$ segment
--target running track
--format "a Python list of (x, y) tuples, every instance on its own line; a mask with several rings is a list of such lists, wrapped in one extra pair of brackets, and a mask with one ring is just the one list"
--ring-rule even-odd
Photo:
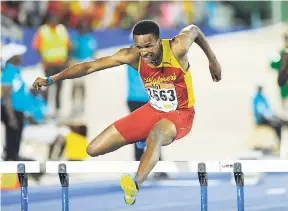
[[(130, 207), (124, 203), (122, 192), (117, 181), (98, 181), (94, 183), (70, 184), (70, 211), (77, 211), (81, 210), (88, 211), (128, 211), (133, 210), (148, 211), (152, 210), (163, 211), (183, 211), (200, 210), (200, 189), (196, 174), (190, 175), (182, 175), (176, 180), (165, 181), (159, 182), (147, 181), (145, 187), (142, 188), (138, 195), (136, 204)], [(283, 211), (288, 210), (288, 173), (279, 174), (266, 175), (259, 184), (251, 186), (245, 186), (244, 192), (245, 196), (245, 211)], [(213, 177), (209, 176), (208, 199), (208, 210), (223, 211), (237, 211), (236, 190), (235, 184), (231, 184), (230, 175), (224, 175)], [(33, 188), (33, 187), (28, 188), (29, 198), (29, 211), (61, 211), (61, 187), (59, 182), (59, 185)], [(2, 202), (2, 211), (13, 211), (20, 210), (20, 191), (14, 192), (2, 192), (1, 200)]]

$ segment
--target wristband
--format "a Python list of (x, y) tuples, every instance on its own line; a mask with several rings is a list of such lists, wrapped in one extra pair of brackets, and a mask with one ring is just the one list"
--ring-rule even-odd
[(51, 77), (46, 77), (47, 80), (50, 86), (51, 85), (53, 84), (53, 79), (52, 81)]

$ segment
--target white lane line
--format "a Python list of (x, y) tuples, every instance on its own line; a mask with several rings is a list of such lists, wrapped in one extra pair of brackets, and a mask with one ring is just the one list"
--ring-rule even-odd
[[(245, 207), (245, 211), (251, 211), (270, 210), (274, 208), (281, 208), (285, 207), (286, 208), (287, 206), (287, 209), (284, 210), (287, 210), (288, 209), (288, 203), (281, 203), (273, 204), (274, 203), (270, 204), (261, 205), (253, 206), (247, 206)], [(237, 209), (230, 209), (228, 210), (224, 210), (227, 211), (237, 211)]]
[(287, 189), (285, 188), (270, 188), (269, 190), (268, 188), (265, 192), (265, 194), (270, 195), (282, 195), (286, 193), (287, 191)]
[[(167, 180), (163, 180), (161, 181), (154, 181), (156, 182), (150, 181), (152, 182), (148, 181), (142, 185), (145, 186), (167, 186), (174, 187), (172, 186), (179, 187), (188, 187), (186, 186), (193, 187), (199, 187), (200, 185), (198, 180)], [(221, 182), (217, 180), (208, 180), (208, 185), (211, 186), (216, 186), (220, 184), (221, 184)]]

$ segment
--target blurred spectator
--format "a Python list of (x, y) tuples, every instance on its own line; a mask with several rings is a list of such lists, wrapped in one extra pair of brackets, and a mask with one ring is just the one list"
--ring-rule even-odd
[(47, 146), (49, 150), (47, 160), (61, 160), (64, 150), (66, 151), (66, 158), (70, 160), (83, 160), (88, 156), (86, 152), (86, 148), (88, 144), (87, 137), (87, 129), (86, 125), (77, 123), (77, 125), (69, 123), (62, 122), (54, 122), (49, 119), (49, 110), (47, 104), (42, 96), (43, 92), (34, 90), (30, 90), (32, 91), (26, 95), (25, 102), (22, 102), (26, 105), (25, 108), (25, 126), (23, 132), (23, 141), (27, 141), (34, 144)]
[(189, 9), (188, 4), (186, 4), (184, 5), (183, 2), (179, 1), (174, 1), (170, 2), (162, 2), (161, 5), (161, 13), (162, 19), (161, 23), (163, 27), (170, 28), (177, 28), (184, 25), (187, 25), (188, 22), (185, 15), (184, 11), (184, 7), (185, 5), (187, 10), (188, 9)]
[[(69, 36), (66, 27), (60, 23), (59, 16), (56, 14), (50, 14), (47, 19), (47, 23), (41, 26), (38, 30), (35, 36), (33, 41), (33, 45), (34, 49), (38, 52), (41, 57), (45, 71), (45, 76), (50, 76), (58, 73), (67, 67), (67, 63), (69, 58), (69, 51), (71, 46)], [(56, 112), (57, 114), (60, 108), (60, 97), (62, 85), (62, 82), (56, 82)], [(46, 102), (48, 98), (48, 90), (46, 96)]]
[(282, 127), (286, 125), (287, 127), (288, 125), (288, 121), (283, 120), (278, 117), (273, 113), (267, 100), (264, 94), (263, 93), (263, 87), (258, 85), (257, 90), (253, 100), (253, 104), (254, 114), (257, 126), (258, 125), (265, 125), (271, 127), (275, 132), (278, 138), (279, 142), (281, 142), (282, 134)]
[(190, 1), (184, 1), (183, 4), (183, 11), (185, 15), (186, 19), (185, 23), (183, 24), (189, 25), (195, 23), (195, 6), (194, 2)]
[(87, 138), (87, 127), (85, 123), (78, 122), (76, 123), (71, 123), (63, 124), (70, 128), (71, 132), (65, 137), (66, 142), (65, 143), (65, 156), (67, 160), (78, 161), (84, 160), (88, 158), (88, 153), (87, 155), (86, 149), (88, 145), (89, 142)]
[(147, 1), (139, 1), (141, 2), (135, 1), (130, 1), (132, 2), (128, 2), (126, 6), (125, 15), (120, 23), (120, 27), (125, 29), (130, 30), (133, 26), (136, 23), (142, 19), (145, 19), (147, 16), (147, 8), (149, 4), (149, 2)]
[(1, 92), (2, 90), (1, 99), (1, 120), (4, 124), (6, 129), (5, 134), (5, 154), (4, 161), (16, 161), (20, 160), (19, 157), (20, 144), (21, 140), (22, 132), (24, 124), (24, 120), (25, 102), (25, 97), (27, 92), (29, 92), (25, 84), (19, 67), (23, 54), (27, 51), (26, 47), (21, 45), (15, 44), (9, 44), (2, 47), (2, 63), (4, 67), (2, 71), (1, 82)]
[[(149, 99), (137, 70), (128, 65), (127, 66), (127, 79), (128, 83), (127, 98), (127, 105), (128, 107), (130, 112), (133, 112), (147, 103), (148, 103)], [(136, 161), (140, 161), (141, 158), (144, 152), (146, 145), (146, 144), (145, 140), (140, 140), (134, 144), (134, 157)], [(159, 172), (161, 173), (156, 173), (155, 176), (157, 178), (166, 178), (169, 176), (165, 173), (163, 173)], [(160, 154), (160, 160), (162, 160), (161, 156)]]
[[(238, 10), (235, 10), (237, 4), (233, 2), (193, 1), (118, 1), (89, 1), (72, 0), (68, 1), (44, 1), (40, 2), (34, 1), (6, 1), (1, 4), (2, 13), (6, 16), (12, 19), (16, 23), (26, 26), (37, 26), (45, 21), (44, 15), (46, 17), (52, 14), (58, 14), (61, 21), (68, 27), (75, 28), (83, 17), (88, 18), (91, 22), (93, 30), (97, 29), (121, 27), (128, 30), (137, 22), (141, 19), (152, 19), (157, 22), (164, 28), (178, 27), (194, 23), (199, 26), (208, 26), (214, 28), (219, 26), (226, 28), (236, 23), (235, 22)], [(257, 11), (262, 9), (258, 8)]]
[(37, 27), (41, 25), (46, 13), (47, 7), (47, 1), (23, 1), (20, 6), (19, 9), (19, 22), (23, 25), (25, 25), (31, 27)]
[[(98, 2), (94, 2), (94, 10), (92, 14), (91, 12), (89, 17), (90, 17), (92, 21), (92, 28), (95, 29), (96, 29), (101, 27), (102, 20), (104, 19), (106, 7), (104, 6), (108, 3), (107, 2), (101, 1), (96, 1)], [(110, 15), (112, 14), (108, 14), (106, 15)]]
[(1, 14), (1, 42), (4, 43), (20, 43), (23, 37), (23, 33), (21, 27), (13, 22), (12, 20)]
[[(271, 68), (279, 72), (277, 73), (280, 74), (281, 64), (284, 64), (283, 59), (285, 54), (288, 50), (288, 33), (287, 33), (282, 37), (284, 38), (283, 47), (280, 51), (278, 55), (273, 59), (272, 60), (270, 63)], [(282, 105), (285, 109), (285, 104), (287, 103), (288, 99), (288, 85), (287, 83), (280, 87), (280, 95), (282, 103)]]
[(109, 28), (114, 25), (113, 24), (115, 20), (115, 16), (117, 8), (120, 3), (119, 1), (107, 1), (105, 5), (105, 14), (101, 22), (100, 27), (102, 29)]
[[(77, 63), (93, 60), (95, 56), (95, 54), (97, 47), (97, 41), (92, 31), (90, 22), (85, 18), (79, 21), (76, 32), (72, 34), (71, 39), (72, 45), (71, 58), (71, 65)], [(72, 98), (73, 102), (72, 103), (73, 108), (72, 109), (72, 114), (76, 114), (78, 110), (81, 112), (83, 112), (85, 105), (84, 106), (85, 98), (85, 87), (84, 78), (78, 78), (77, 80), (73, 80), (72, 94)], [(77, 91), (80, 91), (80, 97), (78, 101), (78, 106), (77, 104), (76, 95)]]
[[(68, 17), (69, 11), (69, 1), (48, 1), (46, 14), (45, 19), (47, 19), (48, 16), (53, 15), (57, 15), (59, 20), (64, 21), (66, 24), (67, 22), (67, 20), (65, 20), (65, 16), (66, 18), (66, 19), (71, 17)], [(44, 20), (44, 24), (46, 21), (46, 20)]]
[[(288, 86), (288, 48), (282, 56), (282, 60), (280, 69), (278, 77), (278, 83), (281, 89), (282, 88)], [(287, 91), (288, 93), (288, 90)]]
[(96, 11), (96, 6), (95, 2), (91, 1), (70, 1), (67, 6), (68, 8), (69, 15), (68, 26), (75, 28), (78, 26), (81, 19), (85, 18), (90, 20), (91, 21), (92, 21), (94, 14), (97, 15), (99, 14), (99, 11)]
[(2, 14), (14, 21), (14, 22), (19, 24), (19, 17), (18, 19), (19, 14), (19, 10), (21, 3), (22, 2), (16, 1), (12, 1), (2, 2), (1, 0), (1, 14)]
[[(42, 96), (44, 91), (40, 91), (31, 90), (31, 92), (26, 95), (25, 100), (25, 115), (25, 126), (23, 132), (23, 141), (35, 142), (49, 147), (48, 159), (59, 160), (63, 152), (65, 144), (65, 137), (70, 133), (70, 129), (66, 126), (56, 124), (55, 122), (49, 121), (48, 116), (49, 112), (47, 104)], [(55, 150), (59, 151), (56, 156), (53, 156)]]

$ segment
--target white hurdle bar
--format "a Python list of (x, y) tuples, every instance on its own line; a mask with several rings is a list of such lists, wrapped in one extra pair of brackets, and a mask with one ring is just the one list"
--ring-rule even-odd
[(257, 173), (261, 172), (265, 173), (282, 172), (288, 172), (288, 160), (244, 160), (226, 161), (222, 160), (224, 161), (220, 161), (220, 168), (221, 172), (233, 172), (233, 164), (236, 162), (241, 163), (242, 167), (242, 172), (245, 173)]
[[(152, 172), (169, 172), (171, 173), (198, 172), (198, 164), (202, 162), (206, 164), (206, 172), (213, 172), (217, 173), (222, 172), (233, 172), (233, 164), (239, 162), (242, 164), (242, 173), (248, 172), (252, 173), (261, 172), (288, 172), (288, 160), (224, 160), (222, 161), (159, 161), (153, 169)], [(139, 161), (46, 161), (46, 173), (58, 173), (59, 164), (66, 164), (67, 173), (120, 173), (137, 172)]]
[[(137, 172), (138, 167), (140, 162), (138, 161), (63, 161), (65, 162), (57, 161), (46, 161), (46, 173), (58, 173), (58, 167), (60, 163), (66, 164), (67, 173), (106, 173), (116, 173), (133, 172)], [(189, 171), (198, 172), (198, 162), (187, 162), (181, 161), (177, 162), (169, 161), (159, 161), (153, 169), (152, 172), (168, 172), (172, 173), (183, 172), (191, 172)], [(206, 164), (206, 168), (211, 172), (219, 172), (219, 164), (216, 160), (216, 162), (210, 162)]]
[(25, 165), (25, 173), (40, 173), (40, 163), (37, 161), (4, 161), (0, 161), (0, 173), (17, 173), (17, 165), (21, 163)]

